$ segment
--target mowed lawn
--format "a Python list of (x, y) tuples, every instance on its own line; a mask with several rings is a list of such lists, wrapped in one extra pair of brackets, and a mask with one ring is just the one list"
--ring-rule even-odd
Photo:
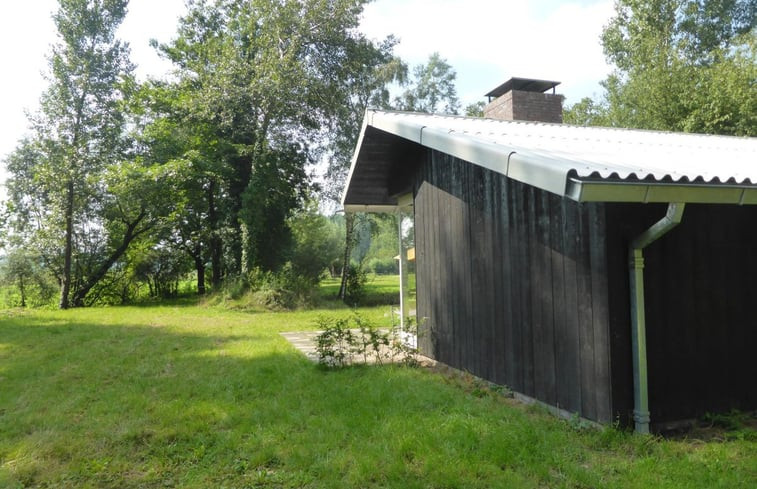
[[(394, 366), (351, 368), (333, 372), (310, 363), (277, 333), (314, 328), (318, 314), (347, 315), (347, 310), (280, 313), (233, 312), (188, 303), (176, 305), (102, 308), (67, 311), (0, 311), (0, 487), (101, 488), (376, 488), (383, 487), (406, 488), (757, 488), (757, 443), (748, 431), (725, 441), (667, 440), (637, 436), (609, 428), (602, 430), (581, 428), (578, 423), (555, 419), (538, 408), (526, 407), (466, 378), (425, 369)], [(360, 311), (377, 322), (388, 325), (387, 306)]]

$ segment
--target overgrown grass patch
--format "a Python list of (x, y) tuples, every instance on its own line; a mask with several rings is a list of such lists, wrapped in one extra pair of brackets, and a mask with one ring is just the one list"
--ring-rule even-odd
[[(757, 482), (757, 443), (750, 436), (726, 441), (664, 440), (607, 429), (584, 429), (474, 384), (459, 376), (398, 366), (321, 369), (293, 349), (278, 332), (313, 329), (318, 315), (351, 315), (349, 309), (256, 314), (197, 306), (185, 301), (162, 306), (120, 307), (68, 311), (4, 312), (0, 321), (0, 487), (126, 488), (135, 487), (323, 488), (380, 487), (414, 488), (563, 487), (754, 487)], [(364, 308), (359, 312), (374, 323), (389, 325), (386, 307)]]
[[(383, 275), (369, 274), (368, 279), (365, 285), (365, 294), (359, 304), (363, 306), (399, 305), (399, 275)], [(335, 300), (338, 294), (341, 282), (340, 278), (329, 278), (322, 281), (320, 287), (320, 294), (324, 304), (328, 304)], [(414, 282), (414, 274), (412, 278)]]

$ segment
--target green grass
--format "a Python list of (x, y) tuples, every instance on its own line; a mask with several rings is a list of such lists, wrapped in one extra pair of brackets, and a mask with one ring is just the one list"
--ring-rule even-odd
[[(369, 274), (365, 289), (365, 296), (361, 304), (373, 306), (376, 305), (399, 305), (399, 275), (381, 275)], [(320, 285), (320, 294), (322, 298), (327, 300), (335, 298), (338, 294), (341, 283), (339, 278), (329, 278), (322, 281)], [(414, 273), (411, 277), (414, 288)]]
[[(349, 310), (254, 314), (197, 306), (186, 300), (170, 304), (66, 311), (0, 312), (0, 487), (113, 488), (296, 488), (485, 488), (496, 487), (531, 488), (675, 488), (744, 488), (757, 486), (757, 443), (753, 435), (723, 442), (686, 440), (668, 441), (611, 430), (582, 429), (575, 423), (555, 419), (538, 408), (524, 407), (463, 376), (395, 366), (327, 370), (310, 363), (277, 333), (312, 328), (318, 314), (349, 314)], [(381, 324), (388, 324), (385, 307), (361, 309), (362, 314)]]

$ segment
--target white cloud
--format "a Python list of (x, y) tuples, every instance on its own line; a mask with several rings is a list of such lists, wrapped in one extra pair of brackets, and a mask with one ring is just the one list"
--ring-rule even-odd
[[(612, 0), (378, 0), (367, 5), (361, 28), (371, 37), (381, 39), (392, 33), (402, 38), (397, 53), (412, 64), (423, 63), (432, 52), (439, 51), (457, 69), (459, 94), (465, 103), (474, 101), (512, 75), (562, 80), (561, 90), (572, 102), (599, 90), (597, 83), (610, 70), (605, 64), (599, 43), (601, 29), (613, 12)], [(46, 83), (40, 73), (46, 69), (46, 55), (55, 39), (55, 29), (50, 17), (57, 6), (57, 0), (35, 0), (31, 1), (5, 1), (0, 9), (0, 62), (4, 69), (0, 84), (0, 158), (9, 153), (28, 128), (23, 109), (34, 109)], [(149, 74), (159, 76), (171, 68), (148, 44), (150, 37), (167, 42), (176, 30), (178, 16), (184, 12), (184, 0), (131, 0), (127, 17), (118, 35), (131, 43), (133, 61), (138, 65), (137, 73), (142, 79)]]
[[(56, 39), (56, 30), (51, 16), (58, 6), (57, 0), (36, 0), (32, 1), (5, 1), (0, 9), (0, 65), (5, 68), (0, 84), (0, 161), (13, 150), (18, 141), (27, 131), (28, 125), (24, 110), (36, 110), (40, 96), (47, 86), (42, 74), (47, 68), (46, 57)], [(131, 0), (128, 14), (118, 33), (119, 37), (131, 43), (132, 59), (138, 66), (137, 73), (142, 79), (149, 74), (159, 76), (169, 69), (170, 65), (159, 57), (149, 45), (149, 38), (156, 38), (160, 41), (168, 41), (175, 32), (178, 18), (185, 10), (183, 0)], [(4, 168), (0, 168), (0, 182), (5, 180)]]
[(475, 100), (511, 76), (562, 80), (561, 92), (573, 99), (593, 95), (584, 91), (591, 87), (598, 88), (597, 83), (609, 73), (599, 40), (602, 28), (613, 14), (613, 1), (534, 1), (470, 0), (466, 1), (446, 0), (423, 1), (379, 0), (366, 8), (361, 28), (369, 37), (380, 39), (391, 33), (397, 35), (401, 41), (395, 52), (413, 64), (422, 62), (436, 50), (456, 68), (458, 75), (458, 89), (462, 98), (467, 102)]
[(171, 70), (171, 63), (159, 56), (155, 49), (149, 45), (150, 39), (156, 39), (162, 43), (170, 41), (176, 34), (179, 18), (185, 11), (184, 0), (131, 0), (129, 6), (129, 12), (118, 32), (119, 37), (128, 41), (131, 49), (131, 58), (137, 66), (136, 72), (138, 77), (144, 79), (149, 75), (156, 77), (163, 75)]

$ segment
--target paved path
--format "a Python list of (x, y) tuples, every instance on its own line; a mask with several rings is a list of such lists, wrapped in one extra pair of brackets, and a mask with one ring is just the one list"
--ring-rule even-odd
[(318, 361), (318, 356), (316, 350), (315, 340), (317, 336), (322, 331), (308, 331), (304, 332), (285, 332), (279, 333), (297, 349), (303, 353), (309, 359), (317, 363)]
[[(316, 346), (316, 337), (323, 331), (306, 331), (302, 332), (285, 332), (279, 333), (310, 360), (317, 363), (319, 361)], [(388, 348), (386, 351), (382, 351), (382, 358), (384, 363), (399, 362), (403, 360), (404, 355), (396, 355), (392, 357), (391, 353)], [(416, 353), (412, 356), (416, 361), (423, 365), (430, 365), (436, 362), (422, 355)], [(346, 363), (365, 363), (365, 358), (361, 355), (355, 356)], [(367, 363), (376, 363), (376, 357), (369, 357)], [(359, 334), (359, 329), (352, 330), (353, 334)], [(381, 330), (386, 332), (389, 330)]]

